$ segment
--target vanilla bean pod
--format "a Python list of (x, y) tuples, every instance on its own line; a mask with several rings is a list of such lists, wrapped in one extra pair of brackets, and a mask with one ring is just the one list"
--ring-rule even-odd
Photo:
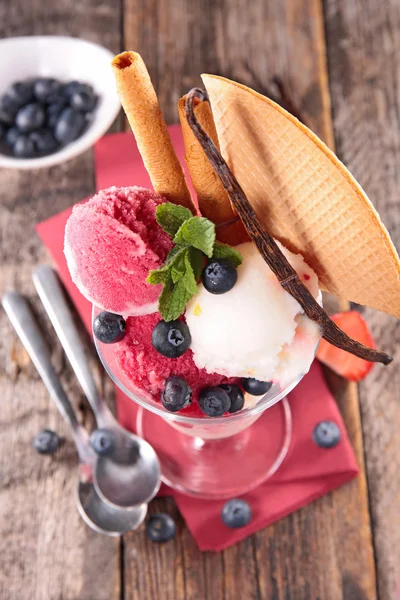
[(300, 280), (295, 270), (290, 264), (271, 235), (264, 228), (244, 193), (241, 187), (213, 142), (201, 127), (194, 113), (194, 100), (209, 101), (206, 92), (198, 88), (193, 88), (187, 95), (185, 109), (186, 118), (192, 130), (202, 147), (217, 175), (218, 175), (249, 235), (257, 246), (261, 254), (284, 288), (289, 293), (298, 301), (307, 316), (320, 325), (323, 337), (331, 344), (359, 357), (372, 362), (379, 362), (386, 365), (393, 361), (391, 357), (385, 353), (369, 348), (351, 338), (334, 323), (312, 295), (308, 289)]

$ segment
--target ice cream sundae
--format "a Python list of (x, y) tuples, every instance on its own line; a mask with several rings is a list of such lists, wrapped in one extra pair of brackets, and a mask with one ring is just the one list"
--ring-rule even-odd
[(99, 343), (112, 345), (115, 366), (139, 396), (158, 402), (167, 411), (195, 417), (228, 417), (246, 407), (246, 398), (261, 398), (274, 384), (283, 389), (309, 371), (320, 338), (367, 361), (389, 363), (391, 358), (350, 338), (329, 318), (322, 307), (320, 287), (400, 317), (400, 263), (392, 242), (367, 197), (348, 172), (311, 132), (273, 102), (233, 82), (213, 76), (203, 77), (209, 94), (195, 88), (179, 102), (188, 166), (198, 200), (192, 200), (181, 166), (175, 154), (148, 74), (140, 55), (125, 51), (112, 62), (119, 93), (155, 191), (134, 187), (104, 189), (86, 203), (75, 206), (65, 231), (65, 252), (71, 276), (83, 295), (98, 308), (93, 329)]

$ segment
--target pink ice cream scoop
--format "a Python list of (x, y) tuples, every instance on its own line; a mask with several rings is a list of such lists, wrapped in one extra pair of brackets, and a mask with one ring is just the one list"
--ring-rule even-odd
[(98, 193), (87, 202), (76, 205), (66, 225), (64, 251), (71, 276), (81, 293), (91, 302), (102, 309), (122, 315), (145, 315), (157, 311), (157, 302), (162, 287), (148, 284), (146, 280), (149, 270), (156, 269), (164, 263), (167, 255), (172, 246), (171, 238), (157, 224), (155, 216), (156, 207), (166, 200), (152, 191), (144, 188), (132, 187), (119, 188), (111, 187)]
[(188, 416), (205, 417), (198, 405), (198, 399), (200, 390), (205, 387), (217, 386), (223, 383), (238, 383), (238, 378), (230, 378), (214, 373), (209, 373), (204, 369), (198, 369), (193, 360), (193, 354), (190, 349), (178, 358), (167, 358), (158, 353), (152, 345), (152, 331), (161, 318), (160, 314), (156, 313), (142, 317), (129, 317), (126, 322), (126, 332), (122, 341), (112, 345), (115, 353), (115, 363), (122, 373), (129, 381), (130, 389), (136, 388), (138, 394), (157, 401), (161, 400), (161, 392), (164, 388), (166, 379), (172, 375), (178, 375), (184, 378), (193, 390), (192, 403), (186, 408), (179, 413)]

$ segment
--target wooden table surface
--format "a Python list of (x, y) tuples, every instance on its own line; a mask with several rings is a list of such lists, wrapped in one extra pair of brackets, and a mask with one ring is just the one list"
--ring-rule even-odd
[[(376, 367), (359, 389), (331, 375), (328, 379), (339, 403), (362, 472), (359, 478), (222, 553), (200, 553), (171, 499), (154, 500), (149, 511), (167, 510), (178, 522), (177, 539), (159, 547), (146, 540), (143, 528), (119, 540), (100, 537), (82, 524), (74, 505), (76, 454), (63, 422), (49, 401), (43, 385), (1, 311), (0, 374), (1, 403), (0, 424), (0, 600), (250, 600), (367, 600), (400, 599), (400, 454), (399, 363), (400, 323), (382, 314), (367, 309), (367, 317), (378, 345), (396, 357), (388, 369)], [(39, 0), (16, 0), (0, 3), (0, 37), (39, 34), (75, 35), (104, 45), (116, 53), (125, 48), (140, 51), (147, 63), (167, 121), (177, 122), (176, 102), (180, 95), (200, 82), (200, 72), (219, 73), (261, 90), (278, 74), (311, 128), (332, 147), (361, 183), (382, 216), (396, 245), (400, 249), (400, 5), (398, 0), (202, 0), (92, 0), (44, 2)], [(35, 265), (49, 260), (34, 231), (34, 224), (94, 192), (93, 155), (90, 151), (67, 164), (36, 172), (0, 171), (1, 291), (15, 288), (30, 298), (53, 349), (54, 362), (86, 425), (92, 419), (35, 295), (30, 275)], [(39, 457), (31, 448), (33, 436), (43, 427), (53, 427), (67, 439), (55, 458)], [(112, 389), (92, 355), (98, 382), (111, 399)]]

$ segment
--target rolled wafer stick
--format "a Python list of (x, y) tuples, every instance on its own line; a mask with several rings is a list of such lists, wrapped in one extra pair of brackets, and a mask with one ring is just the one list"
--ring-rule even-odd
[[(193, 133), (185, 115), (185, 107), (186, 95), (178, 100), (178, 110), (184, 139), (185, 151), (185, 157), (193, 185), (197, 194), (198, 202), (201, 214), (212, 221), (217, 225), (217, 236), (220, 241), (233, 245), (243, 242), (251, 241), (241, 221), (235, 220), (236, 212), (232, 207), (230, 200), (219, 178), (214, 171), (204, 151)], [(219, 147), (217, 134), (209, 102), (195, 99), (195, 114), (202, 127), (213, 141)]]
[(189, 208), (195, 215), (197, 211), (190, 194), (181, 164), (176, 156), (150, 77), (143, 60), (139, 54), (130, 51), (119, 54), (112, 60), (112, 66), (116, 81), (118, 94), (136, 140), (142, 158), (155, 190), (169, 201)]

